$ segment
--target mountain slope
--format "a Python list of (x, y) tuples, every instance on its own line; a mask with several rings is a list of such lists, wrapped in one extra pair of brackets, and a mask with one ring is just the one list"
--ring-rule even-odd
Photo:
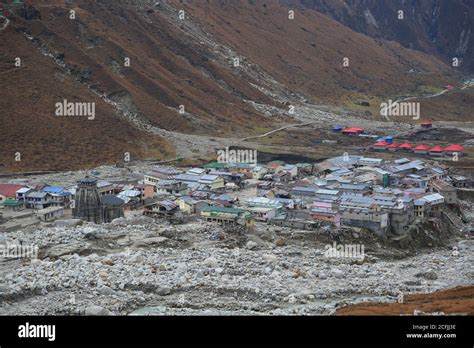
[[(0, 151), (3, 166), (12, 170), (41, 169), (70, 169), (117, 161), (128, 151), (135, 158), (171, 158), (175, 156), (176, 141), (193, 139), (180, 147), (204, 147), (202, 140), (212, 138), (228, 139), (260, 134), (285, 124), (301, 122), (287, 112), (289, 104), (297, 105), (306, 102), (354, 107), (354, 100), (369, 99), (376, 105), (379, 100), (414, 93), (420, 89), (437, 87), (457, 81), (460, 76), (438, 59), (425, 53), (405, 48), (396, 43), (378, 40), (354, 31), (331, 18), (311, 9), (296, 10), (294, 21), (288, 18), (288, 7), (277, 0), (248, 0), (237, 2), (210, 0), (205, 2), (104, 0), (99, 2), (80, 0), (73, 3), (56, 0), (34, 1), (35, 15), (27, 21), (19, 8), (14, 8), (7, 28), (0, 32), (0, 86), (2, 93), (0, 104), (0, 120), (5, 130), (5, 144)], [(54, 115), (54, 106), (65, 99), (76, 102), (96, 102), (97, 119), (63, 118)], [(460, 110), (456, 117), (462, 119), (466, 113), (458, 98), (447, 98), (442, 110), (436, 106), (428, 110), (441, 119), (449, 119), (450, 110)], [(23, 154), (21, 163), (12, 161), (15, 151)], [(22, 68), (12, 66), (16, 57), (22, 57)], [(349, 66), (343, 67), (343, 58), (349, 58)], [(469, 104), (473, 99), (468, 95), (462, 98)], [(75, 11), (75, 19), (70, 18), (70, 9)], [(233, 65), (238, 57), (240, 66)]]
[[(357, 94), (369, 94), (381, 96), (393, 95), (410, 89), (419, 84), (431, 84), (442, 81), (443, 77), (451, 74), (447, 67), (435, 58), (417, 51), (406, 49), (395, 43), (385, 42), (378, 42), (371, 38), (354, 32), (341, 24), (315, 11), (309, 10), (296, 10), (294, 21), (288, 18), (288, 8), (271, 1), (249, 1), (235, 2), (212, 0), (205, 3), (190, 2), (181, 5), (179, 0), (174, 2), (176, 7), (180, 6), (197, 18), (204, 27), (221, 41), (226, 43), (288, 87), (319, 100), (336, 102), (341, 97)], [(409, 74), (410, 68), (427, 73), (423, 75)], [(346, 56), (349, 60), (349, 67), (343, 67), (343, 61)]]
[[(461, 62), (459, 69), (474, 74), (474, 3), (470, 0), (418, 0), (414, 1), (394, 0), (390, 1), (370, 0), (282, 0), (282, 2), (292, 6), (315, 9), (335, 19), (354, 30), (373, 37), (396, 41), (407, 47), (438, 55), (448, 64), (452, 63), (452, 57), (458, 57)], [(402, 11), (403, 18), (399, 16), (399, 11)]]

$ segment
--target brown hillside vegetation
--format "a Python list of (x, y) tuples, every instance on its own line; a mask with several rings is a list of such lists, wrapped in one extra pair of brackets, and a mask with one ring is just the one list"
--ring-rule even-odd
[[(254, 104), (286, 110), (278, 93), (272, 94), (267, 91), (274, 85), (295, 100), (299, 100), (295, 92), (314, 102), (351, 107), (354, 99), (373, 98), (377, 100), (416, 92), (420, 86), (439, 86), (457, 80), (459, 76), (440, 61), (426, 54), (404, 48), (397, 43), (377, 40), (353, 31), (342, 24), (314, 10), (296, 10), (294, 21), (288, 19), (288, 8), (275, 0), (211, 1), (137, 1), (115, 0), (92, 1), (78, 0), (71, 6), (60, 0), (37, 0), (33, 4), (42, 17), (26, 20), (15, 10), (8, 27), (0, 33), (0, 117), (3, 145), (0, 149), (1, 170), (55, 169), (59, 170), (83, 168), (102, 163), (112, 163), (123, 158), (123, 152), (130, 152), (133, 158), (172, 158), (176, 152), (168, 140), (137, 128), (129, 119), (137, 120), (148, 129), (152, 127), (174, 132), (221, 137), (242, 137), (259, 134), (296, 121), (285, 116), (266, 115)], [(96, 102), (96, 120), (54, 116), (55, 104), (64, 100), (75, 102)], [(426, 109), (438, 119), (466, 119), (467, 107), (473, 100), (466, 90), (465, 103), (459, 104), (459, 97), (447, 98), (442, 108), (434, 107)], [(242, 58), (242, 67), (233, 66), (233, 58)], [(14, 162), (15, 152), (21, 152), (22, 162)], [(22, 58), (22, 67), (13, 66), (16, 57)], [(185, 21), (177, 18), (182, 8), (186, 14)], [(344, 57), (349, 58), (349, 67), (342, 67)], [(72, 8), (76, 12), (75, 20), (68, 17)], [(424, 72), (419, 74), (408, 74), (409, 69)], [(184, 114), (177, 112), (181, 104), (186, 109)], [(125, 66), (126, 57), (130, 59), (130, 66)]]
[[(408, 1), (402, 0), (393, 0), (387, 1), (371, 0), (280, 0), (288, 5), (315, 9), (337, 20), (354, 30), (368, 35), (372, 37), (381, 37), (399, 42), (404, 46), (439, 55), (449, 65), (454, 55), (460, 58), (462, 62), (459, 68), (472, 73), (474, 69), (474, 42), (470, 37), (470, 30), (472, 33), (472, 19), (474, 15), (474, 3), (470, 0), (447, 0), (443, 1), (425, 0)], [(399, 18), (399, 10), (403, 11), (403, 19)]]
[[(295, 9), (295, 19), (288, 19), (289, 8), (272, 1), (238, 1), (212, 0), (205, 2), (183, 2), (174, 0), (175, 6), (190, 12), (212, 33), (222, 42), (226, 43), (286, 85), (318, 101), (337, 102), (340, 97), (354, 94), (386, 96), (395, 95), (414, 88), (417, 83), (431, 84), (442, 82), (444, 74), (452, 74), (440, 60), (421, 52), (407, 49), (394, 42), (377, 41), (367, 36), (355, 32), (336, 21), (314, 10)], [(430, 73), (418, 75), (407, 73), (411, 68)], [(343, 61), (345, 57), (349, 58), (349, 67), (343, 67)]]
[(404, 303), (364, 303), (342, 307), (336, 311), (336, 315), (413, 315), (414, 311), (417, 310), (427, 313), (442, 312), (446, 314), (461, 314), (474, 315), (474, 286), (466, 286), (464, 287), (457, 287), (426, 294), (412, 294), (404, 296)]
[[(127, 122), (117, 117), (112, 107), (93, 94), (85, 87), (68, 76), (48, 58), (38, 53), (26, 38), (15, 32), (13, 28), (8, 28), (6, 33), (0, 33), (0, 88), (1, 92), (0, 107), (1, 138), (0, 155), (2, 167), (15, 171), (36, 170), (64, 170), (82, 168), (118, 161), (124, 158), (124, 153), (129, 152), (132, 158), (171, 156), (174, 150), (161, 138), (147, 135), (134, 128)], [(55, 117), (55, 103), (63, 100), (96, 102), (96, 116), (93, 121), (83, 117)], [(23, 66), (19, 68), (13, 67), (14, 57), (21, 57)], [(21, 161), (15, 161), (15, 155), (18, 151), (21, 155)]]

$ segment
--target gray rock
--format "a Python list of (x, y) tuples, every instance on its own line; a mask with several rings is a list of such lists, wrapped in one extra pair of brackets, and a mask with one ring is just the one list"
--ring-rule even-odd
[(415, 274), (415, 277), (422, 278), (429, 280), (434, 280), (438, 279), (438, 278), (437, 274), (433, 271), (428, 271), (426, 272), (422, 272)]
[(275, 262), (277, 261), (277, 257), (275, 255), (271, 254), (265, 254), (261, 257), (266, 261), (271, 262)]
[(211, 257), (204, 259), (204, 265), (210, 267), (214, 268), (218, 266), (218, 262), (216, 258), (212, 257)]
[(251, 250), (255, 249), (258, 245), (256, 242), (252, 241), (248, 241), (246, 244), (245, 248), (249, 250)]
[(162, 287), (164, 288), (160, 288), (156, 290), (156, 293), (161, 296), (166, 296), (170, 294), (171, 294), (171, 289), (168, 287)]
[(106, 309), (102, 307), (96, 305), (92, 305), (92, 306), (87, 307), (84, 314), (87, 316), (104, 316), (109, 315), (109, 311)]
[(336, 278), (340, 279), (344, 277), (344, 272), (342, 270), (335, 268), (331, 270), (332, 276), (333, 274)]
[(78, 226), (83, 224), (83, 221), (80, 219), (70, 219), (66, 220), (56, 220), (53, 224), (57, 227), (69, 227), (69, 228)]
[(322, 272), (321, 271), (318, 275), (318, 278), (321, 279), (327, 279), (327, 277), (326, 273)]

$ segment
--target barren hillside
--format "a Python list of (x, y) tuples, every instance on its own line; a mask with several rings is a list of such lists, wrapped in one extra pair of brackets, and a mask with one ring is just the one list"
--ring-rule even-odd
[[(3, 128), (0, 155), (3, 170), (55, 169), (60, 170), (89, 167), (95, 164), (116, 162), (127, 152), (134, 158), (172, 158), (180, 154), (175, 143), (189, 139), (189, 134), (221, 138), (257, 135), (285, 124), (299, 122), (288, 115), (288, 104), (296, 105), (305, 101), (353, 108), (356, 100), (373, 99), (372, 107), (376, 106), (380, 99), (418, 93), (422, 89), (433, 89), (459, 80), (460, 76), (435, 57), (405, 48), (396, 43), (375, 39), (357, 32), (312, 9), (296, 9), (294, 19), (289, 18), (288, 7), (276, 0), (266, 1), (148, 1), (105, 0), (99, 2), (83, 0), (73, 2), (54, 0), (34, 0), (34, 15), (27, 19), (22, 14), (21, 8), (10, 5), (10, 21), (0, 33), (0, 120)], [(54, 115), (55, 103), (65, 101), (97, 103), (95, 120), (81, 118), (62, 118)], [(446, 120), (453, 115), (458, 119), (466, 118), (473, 100), (468, 92), (460, 104), (459, 98), (447, 98), (441, 111), (437, 106), (427, 108), (434, 118)], [(199, 147), (203, 137), (181, 144), (181, 148)], [(21, 162), (14, 162), (15, 152), (21, 152)], [(21, 67), (14, 66), (16, 58), (21, 58)], [(342, 66), (346, 57), (350, 66)]]

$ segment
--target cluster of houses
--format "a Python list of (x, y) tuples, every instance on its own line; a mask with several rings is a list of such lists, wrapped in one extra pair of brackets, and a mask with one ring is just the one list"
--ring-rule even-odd
[(391, 142), (383, 139), (380, 140), (371, 145), (370, 148), (377, 151), (405, 152), (420, 155), (428, 155), (434, 157), (448, 156), (452, 156), (456, 155), (460, 156), (464, 155), (465, 148), (462, 146), (457, 144), (453, 144), (443, 148), (442, 146), (437, 145), (431, 146), (424, 144), (418, 144), (404, 143), (400, 144), (395, 142)]
[[(32, 186), (20, 184), (0, 184), (0, 209), (16, 211), (31, 210), (42, 221), (51, 221), (65, 216), (65, 210), (70, 209), (74, 212), (76, 200), (76, 192), (82, 181), (72, 187), (52, 186), (45, 184)], [(100, 201), (105, 206), (113, 205), (118, 206), (122, 209), (135, 209), (144, 205), (144, 193), (145, 185), (141, 185), (113, 183), (94, 179), (94, 188), (97, 192)], [(107, 218), (103, 219), (108, 221), (112, 218)]]
[(419, 159), (413, 160), (402, 158), (394, 161), (346, 154), (317, 163), (286, 164), (278, 160), (265, 164), (234, 163), (230, 164), (214, 162), (200, 168), (178, 168), (166, 166), (157, 166), (145, 174), (143, 180), (133, 184), (112, 183), (92, 178), (84, 178), (76, 186), (69, 188), (54, 186), (33, 187), (11, 184), (0, 184), (0, 207), (7, 209), (37, 209), (45, 221), (62, 216), (64, 209), (71, 208), (74, 216), (97, 223), (110, 221), (123, 215), (123, 210), (142, 210), (144, 214), (165, 218), (189, 217), (226, 225), (240, 225), (251, 226), (258, 222), (310, 230), (324, 226), (349, 226), (365, 228), (379, 234), (391, 233), (402, 234), (416, 221), (441, 216), (446, 204), (457, 204), (457, 188), (472, 188), (472, 180), (459, 175), (449, 175), (445, 167), (431, 165)]
[(171, 215), (178, 211), (216, 223), (253, 225), (256, 221), (295, 228), (312, 229), (325, 225), (363, 227), (380, 234), (389, 233), (402, 234), (416, 220), (439, 216), (445, 204), (457, 204), (456, 187), (471, 187), (471, 180), (461, 176), (449, 176), (445, 168), (432, 166), (420, 160), (411, 160), (404, 158), (394, 161), (358, 156), (340, 156), (315, 164), (302, 163), (293, 165), (278, 161), (257, 165), (212, 163), (202, 168), (194, 168), (184, 171), (168, 167), (158, 167), (144, 176), (145, 199), (162, 197), (163, 201), (147, 205), (147, 213)]
[[(440, 145), (413, 144), (408, 142), (400, 143), (394, 142), (393, 136), (387, 136), (379, 139), (377, 135), (368, 134), (365, 129), (358, 127), (351, 127), (345, 128), (340, 125), (336, 125), (332, 130), (337, 133), (340, 133), (351, 136), (355, 136), (378, 139), (374, 143), (368, 146), (368, 150), (408, 153), (416, 155), (422, 155), (434, 157), (451, 156), (463, 156), (465, 149), (462, 145), (457, 144), (453, 144), (443, 147)], [(421, 122), (419, 127), (426, 128), (432, 128), (432, 122)]]

